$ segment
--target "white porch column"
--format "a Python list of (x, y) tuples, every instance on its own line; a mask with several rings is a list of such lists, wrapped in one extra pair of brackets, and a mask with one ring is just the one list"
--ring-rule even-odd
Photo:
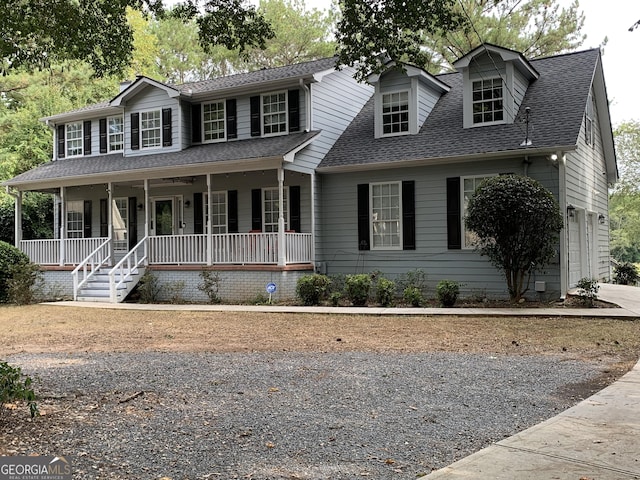
[(113, 235), (113, 186), (111, 182), (108, 182), (107, 187), (107, 193), (108, 195), (107, 204), (108, 202), (107, 215), (108, 228), (107, 232), (109, 241), (109, 255), (112, 260), (112, 265), (114, 265), (113, 260), (114, 245), (113, 244), (114, 240)]
[(286, 263), (287, 256), (285, 240), (285, 230), (284, 207), (284, 169), (280, 167), (277, 171), (278, 184), (279, 200), (278, 234), (278, 266), (284, 266)]
[(10, 194), (14, 197), (15, 217), (14, 243), (17, 248), (20, 248), (20, 243), (22, 239), (22, 193), (23, 192), (19, 191), (15, 194)]
[(150, 234), (150, 205), (149, 184), (149, 180), (145, 178), (144, 183), (144, 213), (145, 217), (144, 224), (144, 235), (147, 240), (144, 245), (144, 254), (147, 259), (147, 264), (149, 264), (149, 255), (150, 255), (148, 238)]
[(315, 257), (316, 227), (315, 195), (316, 179), (315, 172), (310, 173), (310, 193), (311, 199), (310, 203), (311, 207), (311, 263), (315, 266)]
[(213, 248), (212, 223), (211, 219), (212, 213), (212, 176), (209, 172), (206, 177), (207, 185), (207, 215), (205, 221), (205, 230), (207, 234), (207, 265), (213, 265)]
[(65, 261), (65, 241), (67, 236), (66, 227), (67, 210), (66, 201), (66, 187), (60, 187), (60, 199), (61, 205), (60, 212), (61, 210), (60, 233), (59, 237), (60, 239), (60, 254), (59, 265), (64, 267)]

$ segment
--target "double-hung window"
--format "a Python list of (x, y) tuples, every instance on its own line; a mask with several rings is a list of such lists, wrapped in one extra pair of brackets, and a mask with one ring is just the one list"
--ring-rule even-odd
[(226, 139), (225, 128), (225, 101), (222, 100), (206, 104), (203, 104), (202, 108), (203, 139), (206, 142), (220, 141)]
[(389, 135), (405, 133), (409, 131), (409, 94), (408, 91), (382, 94), (382, 123), (383, 135)]
[(287, 92), (276, 92), (278, 93), (267, 94), (262, 96), (262, 117), (263, 133), (265, 136), (285, 133), (288, 131), (287, 118)]
[(84, 201), (68, 201), (66, 204), (66, 220), (67, 238), (83, 238), (84, 228)]
[(119, 198), (114, 198), (112, 204), (113, 226), (113, 233), (114, 241), (113, 246), (115, 251), (122, 252), (126, 252), (128, 249), (128, 223), (129, 219), (128, 198), (124, 197)]
[(402, 211), (401, 182), (389, 182), (387, 183), (374, 183), (370, 185), (371, 227), (371, 249), (402, 249)]
[(122, 151), (124, 147), (124, 133), (123, 116), (115, 116), (113, 117), (109, 117), (107, 121), (108, 143), (108, 151), (113, 152)]
[(161, 136), (162, 132), (161, 115), (161, 111), (158, 110), (141, 112), (140, 117), (141, 144), (142, 148), (151, 148), (160, 147), (162, 144), (162, 140)]
[[(226, 234), (227, 232), (228, 204), (226, 191), (219, 191), (211, 193), (211, 203), (212, 209), (211, 216), (212, 234)], [(203, 210), (204, 218), (204, 224), (207, 224), (209, 202), (208, 201), (208, 194), (204, 193), (203, 198), (204, 206)]]
[(475, 81), (473, 81), (472, 88), (473, 120), (473, 124), (501, 122), (504, 120), (504, 105), (503, 82), (501, 78), (492, 78)]
[(66, 125), (66, 157), (81, 156), (83, 153), (83, 122), (76, 122), (74, 123), (70, 123)]
[[(278, 232), (279, 207), (279, 188), (265, 188), (263, 191), (263, 232)], [(285, 230), (287, 230), (289, 225), (288, 210), (288, 188), (284, 187), (283, 202), (284, 205), (283, 214), (285, 222)]]
[(480, 184), (485, 180), (496, 175), (485, 175), (483, 176), (478, 176), (462, 177), (462, 186), (461, 190), (463, 213), (461, 221), (462, 221), (463, 243), (462, 248), (472, 248), (477, 237), (475, 233), (467, 229), (464, 220), (468, 213), (468, 205), (471, 198)]

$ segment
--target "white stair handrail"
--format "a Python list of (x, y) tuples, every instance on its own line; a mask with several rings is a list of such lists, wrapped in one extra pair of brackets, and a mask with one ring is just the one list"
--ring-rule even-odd
[[(78, 292), (81, 287), (87, 283), (89, 279), (98, 272), (101, 267), (107, 264), (111, 257), (110, 248), (111, 239), (107, 239), (93, 251), (72, 271), (73, 283), (73, 289), (74, 301), (77, 300)], [(80, 271), (82, 274), (82, 280), (78, 279)], [(92, 268), (89, 270), (89, 264)]]
[(147, 243), (148, 237), (146, 236), (132, 249), (113, 267), (109, 273), (110, 299), (112, 303), (116, 303), (117, 299), (117, 292), (119, 288), (126, 280), (133, 270), (145, 265), (148, 257), (147, 250)]

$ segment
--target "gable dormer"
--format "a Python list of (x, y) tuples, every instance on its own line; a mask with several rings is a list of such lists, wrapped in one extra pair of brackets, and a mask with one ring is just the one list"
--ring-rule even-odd
[(392, 63), (389, 69), (379, 75), (375, 74), (368, 77), (368, 82), (375, 87), (375, 138), (414, 134), (417, 134), (428, 116), (442, 94), (449, 91), (450, 87), (423, 70), (412, 66), (404, 66), (403, 70), (396, 69)]
[(453, 65), (463, 75), (463, 122), (464, 128), (499, 124), (506, 124), (513, 123), (515, 119), (530, 82), (538, 78), (539, 74), (527, 60), (518, 52), (488, 44), (484, 44), (457, 60)]

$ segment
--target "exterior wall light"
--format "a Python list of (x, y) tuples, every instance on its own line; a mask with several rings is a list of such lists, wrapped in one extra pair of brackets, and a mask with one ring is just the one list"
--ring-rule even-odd
[(574, 218), (575, 214), (576, 206), (575, 208), (572, 204), (568, 204), (570, 205), (567, 205), (567, 211), (568, 215), (570, 218)]

